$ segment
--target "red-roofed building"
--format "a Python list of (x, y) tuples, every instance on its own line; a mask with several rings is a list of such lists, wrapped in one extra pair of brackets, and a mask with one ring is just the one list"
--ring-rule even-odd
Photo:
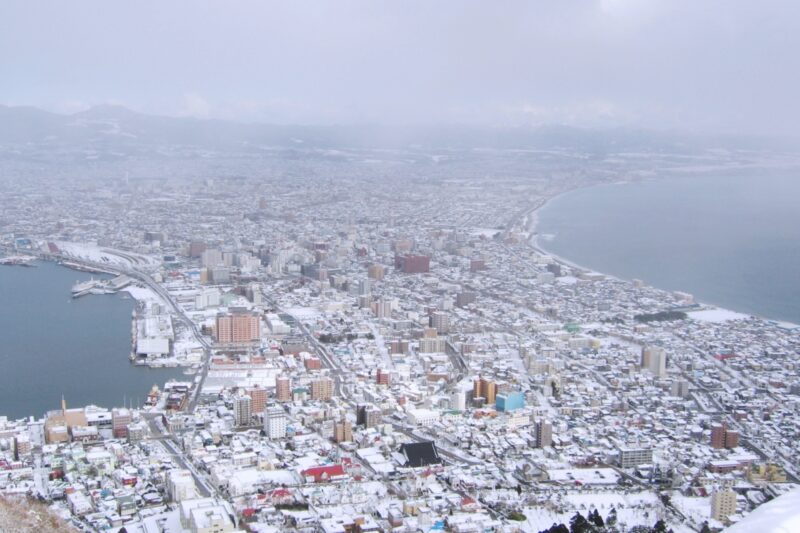
[(347, 475), (342, 464), (337, 464), (333, 465), (313, 467), (302, 471), (302, 474), (307, 481), (312, 481), (315, 483), (320, 483), (338, 481), (346, 479)]

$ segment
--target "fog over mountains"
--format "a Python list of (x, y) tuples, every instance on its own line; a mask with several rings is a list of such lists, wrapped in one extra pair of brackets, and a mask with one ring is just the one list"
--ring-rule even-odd
[(31, 107), (13, 107), (0, 105), (0, 144), (4, 145), (4, 157), (25, 157), (31, 150), (52, 149), (66, 152), (91, 149), (101, 155), (121, 155), (172, 146), (182, 146), (223, 152), (280, 149), (460, 149), (471, 148), (529, 150), (565, 149), (598, 154), (625, 151), (658, 151), (691, 152), (713, 148), (742, 149), (791, 148), (792, 144), (762, 137), (744, 136), (702, 136), (678, 132), (618, 128), (602, 130), (553, 125), (528, 128), (465, 126), (458, 125), (421, 127), (364, 125), (316, 126), (246, 123), (223, 120), (157, 116), (138, 113), (121, 106), (103, 105), (69, 115), (58, 114)]

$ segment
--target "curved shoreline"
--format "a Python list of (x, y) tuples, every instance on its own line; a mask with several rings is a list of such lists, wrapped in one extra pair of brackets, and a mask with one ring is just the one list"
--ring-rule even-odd
[[(544, 199), (539, 205), (535, 205), (526, 215), (534, 218), (534, 223), (530, 231), (530, 236), (525, 243), (538, 254), (552, 258), (555, 262), (588, 273), (596, 273), (617, 281), (632, 285), (633, 281), (576, 263), (544, 248), (539, 241), (540, 234), (538, 230), (539, 220), (539, 212), (554, 200), (574, 192), (595, 187), (615, 185), (628, 185), (633, 181), (620, 181), (615, 183), (594, 184), (586, 186), (572, 188), (558, 193)], [(770, 318), (764, 316), (719, 305), (704, 299), (699, 299), (692, 293), (693, 301), (701, 307), (698, 311), (713, 309), (742, 315), (791, 329), (800, 328), (800, 323), (796, 323), (789, 320), (785, 320)], [(644, 280), (642, 280), (645, 285), (665, 293), (675, 292), (680, 289), (667, 289), (650, 284)]]

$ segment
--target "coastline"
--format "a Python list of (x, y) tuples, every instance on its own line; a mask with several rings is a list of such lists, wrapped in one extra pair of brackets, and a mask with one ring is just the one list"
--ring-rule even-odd
[[(3, 361), (8, 362), (21, 353), (30, 354), (30, 362), (20, 361), (4, 377), (3, 410), (0, 414), (9, 420), (38, 419), (46, 412), (58, 407), (58, 398), (63, 395), (70, 405), (92, 405), (107, 409), (120, 406), (139, 397), (144, 397), (154, 382), (160, 386), (167, 380), (179, 378), (180, 369), (132, 364), (129, 358), (132, 338), (131, 331), (136, 322), (131, 319), (137, 301), (126, 294), (123, 298), (102, 294), (88, 301), (71, 297), (69, 288), (76, 280), (75, 270), (51, 260), (39, 260), (36, 269), (18, 268), (21, 272), (4, 280), (4, 287), (9, 288), (6, 320), (17, 318), (21, 322), (8, 322), (14, 330), (4, 344)], [(55, 321), (54, 327), (38, 336), (27, 335), (32, 316)], [(81, 271), (79, 279), (89, 279), (88, 273)]]
[[(549, 257), (559, 264), (588, 273), (595, 273), (600, 274), (610, 279), (632, 285), (633, 281), (576, 263), (560, 255), (549, 251), (541, 244), (539, 239), (541, 235), (538, 231), (540, 211), (554, 200), (576, 191), (588, 189), (595, 187), (632, 184), (636, 181), (629, 180), (600, 184), (594, 184), (582, 187), (575, 187), (555, 194), (546, 198), (538, 205), (534, 204), (533, 208), (528, 213), (530, 229), (526, 232), (531, 235), (525, 241), (537, 254)], [(694, 298), (693, 293), (693, 301), (700, 306), (696, 312), (715, 310), (729, 314), (735, 321), (734, 314), (742, 318), (751, 318), (789, 329), (800, 329), (800, 323), (784, 320), (774, 319), (747, 312), (740, 311), (716, 304), (707, 300)], [(643, 280), (642, 281), (648, 286), (661, 292), (668, 294), (675, 291), (652, 285)], [(690, 316), (695, 320), (701, 320)]]
[[(157, 304), (168, 310), (168, 314), (174, 319), (171, 302), (165, 302), (163, 297), (145, 281), (136, 276), (135, 282), (109, 294), (119, 294), (124, 293), (136, 303), (131, 319), (131, 348), (129, 359), (131, 365), (138, 368), (158, 369), (171, 369), (180, 368), (184, 370), (196, 368), (199, 363), (175, 357), (176, 350), (179, 346), (186, 351), (185, 343), (176, 340), (173, 344), (170, 355), (162, 358), (141, 362), (136, 359), (136, 346), (139, 316), (136, 309), (151, 304)], [(115, 276), (120, 275), (130, 275), (130, 272), (120, 268), (100, 268), (91, 262), (73, 258), (66, 260), (52, 256), (39, 256), (37, 260), (52, 262), (56, 264), (76, 271)]]

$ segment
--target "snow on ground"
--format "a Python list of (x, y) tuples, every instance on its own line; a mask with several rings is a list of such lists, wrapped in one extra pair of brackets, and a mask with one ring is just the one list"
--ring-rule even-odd
[(159, 265), (159, 260), (153, 257), (131, 252), (102, 248), (93, 243), (78, 243), (62, 241), (55, 242), (62, 255), (73, 258), (77, 260), (83, 260), (107, 265), (111, 267), (130, 268), (134, 267), (155, 266)]
[(713, 308), (700, 311), (689, 312), (688, 316), (693, 319), (703, 322), (719, 323), (734, 320), (746, 319), (750, 317), (749, 315), (719, 308)]
[(711, 519), (711, 497), (691, 497), (685, 496), (676, 491), (671, 494), (670, 502), (673, 506), (690, 520), (696, 524), (702, 524), (703, 522)]
[(316, 320), (320, 316), (320, 312), (317, 309), (309, 307), (294, 307), (286, 310), (286, 312), (297, 320), (305, 321), (306, 320)]
[(578, 282), (578, 279), (572, 276), (564, 276), (556, 278), (556, 282), (560, 284), (569, 285), (574, 284)]
[(128, 293), (133, 298), (139, 302), (145, 303), (149, 305), (155, 303), (163, 306), (166, 304), (159, 295), (149, 287), (143, 287), (135, 284), (131, 284), (120, 291)]
[(503, 231), (501, 229), (485, 228), (474, 228), (469, 232), (475, 236), (483, 236), (487, 238), (491, 238), (498, 233)]
[(800, 531), (800, 489), (783, 495), (760, 506), (736, 524), (725, 530), (726, 533), (772, 532), (777, 533), (792, 533)]
[[(618, 524), (630, 527), (637, 525), (652, 526), (657, 520), (663, 516), (663, 507), (655, 493), (645, 492), (623, 493), (617, 492), (583, 491), (554, 496), (550, 506), (527, 507), (522, 510), (528, 520), (520, 524), (525, 532), (538, 532), (549, 528), (555, 523), (563, 523), (569, 527), (569, 521), (578, 511), (585, 517), (590, 512), (597, 509), (602, 518), (606, 519), (612, 508), (616, 510)], [(670, 523), (669, 527), (676, 531), (675, 525)]]

